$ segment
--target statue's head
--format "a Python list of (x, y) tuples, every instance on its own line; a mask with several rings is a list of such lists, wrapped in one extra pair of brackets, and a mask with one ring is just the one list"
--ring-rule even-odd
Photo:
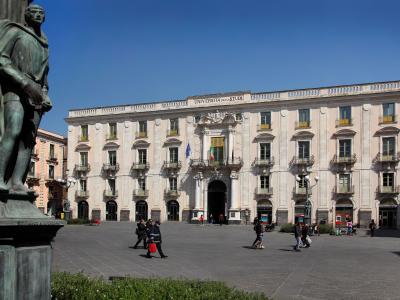
[(44, 8), (36, 4), (32, 4), (28, 6), (25, 11), (25, 20), (28, 25), (32, 25), (39, 26), (45, 21), (45, 13)]

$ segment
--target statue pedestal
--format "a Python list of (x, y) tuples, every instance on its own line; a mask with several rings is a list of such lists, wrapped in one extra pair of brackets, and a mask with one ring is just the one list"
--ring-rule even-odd
[(50, 299), (51, 292), (50, 277), (52, 256), (51, 243), (57, 232), (63, 225), (63, 223), (46, 216), (37, 209), (33, 203), (35, 199), (35, 195), (23, 195), (1, 194), (0, 197), (0, 300), (29, 299)]

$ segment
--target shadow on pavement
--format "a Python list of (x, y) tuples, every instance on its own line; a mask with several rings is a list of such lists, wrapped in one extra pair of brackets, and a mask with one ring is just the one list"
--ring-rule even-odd
[(277, 249), (280, 251), (290, 252), (294, 252), (293, 247), (292, 245), (291, 248), (292, 249)]
[[(376, 229), (374, 233), (374, 237), (395, 237), (400, 238), (400, 231), (395, 229)], [(369, 234), (369, 230), (367, 233)]]
[(242, 246), (242, 248), (251, 249), (257, 249), (251, 246)]
[(391, 252), (393, 253), (399, 256), (400, 256), (400, 251), (393, 251), (395, 252)]

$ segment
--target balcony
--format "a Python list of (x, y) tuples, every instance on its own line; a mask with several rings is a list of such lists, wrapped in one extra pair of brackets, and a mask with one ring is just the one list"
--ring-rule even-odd
[(264, 159), (256, 158), (253, 163), (253, 166), (258, 167), (265, 168), (269, 168), (273, 166), (274, 164), (274, 157)]
[(106, 140), (117, 140), (118, 138), (116, 133), (110, 133), (106, 135)]
[(168, 161), (164, 161), (163, 165), (163, 169), (172, 170), (177, 170), (181, 168), (181, 161), (173, 162)]
[(398, 163), (400, 160), (400, 152), (397, 153), (389, 154), (378, 153), (376, 157), (376, 162), (383, 163)]
[(242, 167), (243, 163), (243, 160), (241, 158), (237, 157), (238, 158), (233, 158), (225, 160), (225, 166), (230, 169), (234, 170), (238, 170)]
[(179, 130), (177, 129), (168, 129), (167, 132), (167, 137), (179, 136)]
[(119, 163), (115, 163), (117, 164), (103, 164), (103, 170), (106, 172), (118, 172), (120, 168), (119, 165)]
[(88, 142), (89, 140), (88, 136), (86, 135), (81, 135), (79, 136), (78, 137), (78, 142)]
[(135, 189), (137, 190), (133, 190), (133, 197), (141, 198), (145, 198), (148, 197), (148, 192), (150, 191), (141, 189)]
[(118, 196), (118, 190), (104, 190), (103, 194), (105, 198), (117, 198)]
[(335, 164), (354, 164), (357, 160), (356, 154), (351, 155), (343, 156), (334, 155), (332, 162)]
[(379, 119), (379, 124), (392, 124), (397, 122), (397, 115), (386, 115), (384, 116), (380, 116)]
[(336, 127), (352, 126), (353, 124), (352, 119), (346, 118), (342, 118), (344, 119), (337, 119), (336, 122)]
[(88, 198), (89, 196), (89, 191), (85, 190), (87, 191), (81, 190), (77, 190), (75, 193), (76, 198)]
[(295, 129), (307, 129), (311, 128), (311, 121), (296, 121), (295, 124)]
[(164, 191), (164, 196), (168, 198), (178, 198), (180, 196), (180, 192), (178, 190), (166, 189)]
[(354, 185), (336, 185), (334, 189), (334, 193), (340, 195), (349, 195), (354, 194)]
[(149, 169), (150, 166), (148, 162), (134, 162), (132, 165), (131, 169), (134, 170), (145, 170)]
[(57, 162), (57, 158), (55, 154), (51, 154), (51, 156), (50, 154), (47, 160), (53, 162)]
[(136, 139), (142, 138), (146, 138), (148, 137), (147, 135), (147, 131), (138, 131), (140, 132), (136, 132), (135, 135)]
[(90, 170), (90, 164), (82, 164), (80, 165), (75, 165), (75, 171), (78, 172), (89, 172)]
[(400, 190), (400, 186), (384, 186), (380, 185), (377, 192), (380, 194), (390, 194), (394, 195), (399, 194)]
[(40, 180), (40, 179), (37, 174), (28, 173), (27, 177), (26, 182), (29, 187), (36, 185), (38, 185)]
[(206, 160), (198, 159), (191, 159), (189, 164), (190, 166), (190, 168), (195, 169), (200, 169), (200, 170), (205, 168), (206, 166), (207, 161)]
[(272, 130), (271, 124), (258, 124), (257, 127), (257, 131), (268, 131)]
[(255, 192), (256, 196), (260, 197), (264, 197), (271, 196), (273, 193), (273, 189), (272, 187), (266, 188), (257, 187)]
[(291, 162), (292, 165), (303, 165), (310, 166), (314, 164), (314, 155), (309, 156), (311, 157), (299, 157), (297, 156), (293, 157), (292, 161)]
[[(306, 196), (307, 189), (304, 187), (295, 187), (293, 190), (293, 194), (296, 196)], [(309, 195), (312, 195), (312, 189), (309, 189), (308, 192)]]

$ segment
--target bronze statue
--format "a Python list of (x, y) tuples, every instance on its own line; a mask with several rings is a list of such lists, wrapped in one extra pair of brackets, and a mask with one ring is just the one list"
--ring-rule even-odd
[(41, 26), (45, 19), (44, 9), (37, 5), (29, 5), (25, 11), (25, 26), (7, 20), (0, 22), (0, 95), (2, 96), (0, 108), (0, 131), (1, 135), (0, 146), (0, 191), (7, 191), (18, 194), (25, 194), (31, 191), (24, 184), (30, 163), (30, 158), (35, 142), (38, 127), (43, 113), (50, 110), (52, 105), (47, 93), (48, 89), (47, 77), (48, 71), (48, 40), (41, 30)]

